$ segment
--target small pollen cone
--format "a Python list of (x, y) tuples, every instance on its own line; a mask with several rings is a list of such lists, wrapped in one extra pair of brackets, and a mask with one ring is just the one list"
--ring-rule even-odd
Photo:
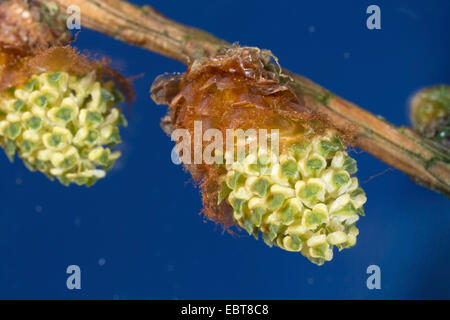
[(81, 185), (91, 185), (105, 176), (105, 171), (112, 167), (116, 159), (120, 157), (120, 151), (112, 152), (110, 148), (121, 142), (118, 126), (127, 124), (119, 108), (113, 106), (118, 102), (122, 101), (121, 94), (114, 87), (113, 82), (102, 83), (96, 79), (95, 71), (83, 76), (72, 76), (65, 72), (40, 73), (32, 76), (28, 82), (0, 93), (0, 144), (12, 162), (16, 152), (30, 170), (39, 170), (51, 178), (56, 178), (66, 186), (72, 182)]
[(127, 123), (118, 104), (124, 100), (123, 91), (128, 98), (132, 99), (133, 93), (129, 83), (121, 75), (107, 67), (107, 61), (93, 61), (82, 55), (70, 46), (56, 46), (62, 43), (66, 44), (70, 38), (67, 33), (56, 30), (57, 24), (50, 26), (41, 22), (43, 11), (22, 1), (15, 0), (0, 4), (0, 144), (12, 162), (16, 153), (23, 160), (26, 167), (33, 171), (40, 171), (52, 179), (56, 178), (65, 185), (72, 183), (89, 186), (105, 176), (107, 171), (120, 156), (120, 152), (112, 150), (121, 140), (118, 128)]
[[(218, 129), (225, 137), (231, 132), (234, 140), (242, 130), (255, 129), (278, 130), (276, 136), (269, 135), (269, 142), (278, 141), (278, 152), (257, 144), (256, 148), (250, 148), (252, 138), (237, 139), (236, 147), (243, 145), (244, 152), (235, 160), (235, 151), (215, 150), (215, 156), (219, 161), (212, 164), (194, 164), (183, 157), (184, 165), (201, 185), (204, 210), (206, 217), (225, 226), (238, 225), (257, 238), (261, 235), (267, 245), (274, 245), (288, 251), (299, 252), (318, 266), (332, 259), (334, 245), (340, 250), (355, 245), (358, 232), (355, 224), (364, 213), (363, 205), (366, 201), (365, 193), (359, 186), (357, 178), (352, 176), (357, 171), (356, 161), (347, 154), (345, 143), (349, 134), (335, 129), (325, 118), (306, 107), (303, 98), (291, 89), (292, 81), (279, 67), (276, 59), (270, 52), (256, 48), (233, 46), (214, 56), (194, 61), (183, 75), (164, 75), (157, 78), (151, 89), (152, 98), (157, 104), (169, 104), (169, 114), (163, 118), (162, 127), (168, 134), (177, 129), (187, 129), (191, 137), (195, 136), (195, 123), (201, 123), (203, 132), (209, 129)], [(202, 144), (202, 152), (211, 143)]]

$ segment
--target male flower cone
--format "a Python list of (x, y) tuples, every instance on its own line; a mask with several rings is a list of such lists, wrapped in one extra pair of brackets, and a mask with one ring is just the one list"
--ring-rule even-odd
[[(216, 128), (225, 134), (226, 130), (253, 129), (279, 129), (279, 153), (274, 153), (266, 148), (245, 148), (245, 155), (236, 161), (225, 154), (225, 161), (214, 164), (201, 164), (183, 163), (196, 181), (201, 183), (205, 217), (228, 226), (237, 224), (256, 237), (261, 235), (267, 245), (275, 245), (285, 250), (299, 252), (318, 266), (332, 259), (334, 245), (340, 250), (354, 246), (358, 232), (355, 224), (363, 213), (363, 205), (366, 201), (365, 193), (359, 186), (357, 178), (353, 176), (356, 172), (356, 161), (347, 154), (344, 142), (349, 140), (351, 133), (338, 131), (327, 119), (307, 108), (307, 103), (291, 89), (295, 84), (272, 59), (277, 59), (269, 52), (254, 48), (233, 46), (214, 56), (194, 61), (185, 74), (174, 76), (164, 75), (155, 80), (151, 90), (153, 99), (159, 104), (169, 104), (169, 112), (162, 122), (163, 129), (169, 134), (175, 129), (186, 129), (193, 135), (195, 122), (201, 121), (203, 129)], [(221, 157), (220, 152), (215, 155)]]
[(0, 47), (0, 92), (0, 144), (12, 162), (16, 153), (30, 170), (42, 172), (51, 179), (55, 178), (65, 185), (72, 183), (89, 186), (105, 176), (106, 172), (120, 156), (120, 152), (111, 150), (121, 142), (119, 127), (127, 124), (118, 103), (123, 102), (123, 96), (116, 86), (116, 78), (124, 80), (116, 73), (104, 66), (103, 62), (92, 62), (69, 47), (56, 47), (36, 54), (24, 55), (21, 59), (17, 59), (17, 52)]
[(65, 184), (72, 182), (81, 185), (92, 185), (97, 179), (105, 177), (105, 170), (111, 168), (115, 160), (121, 155), (119, 151), (112, 152), (108, 146), (112, 147), (121, 142), (118, 126), (126, 124), (125, 120), (119, 108), (111, 108), (114, 104), (121, 101), (121, 95), (114, 87), (113, 82), (102, 84), (96, 80), (95, 71), (80, 77), (72, 76), (65, 72), (45, 73), (33, 75), (27, 83), (0, 93), (0, 145), (4, 146), (7, 154), (12, 161), (16, 152), (21, 157), (28, 168), (33, 171), (38, 170), (51, 177), (55, 177)]

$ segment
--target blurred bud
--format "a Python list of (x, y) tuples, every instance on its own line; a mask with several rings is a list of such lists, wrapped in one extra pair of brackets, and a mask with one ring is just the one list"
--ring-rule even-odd
[(415, 94), (411, 101), (410, 108), (410, 115), (413, 128), (425, 137), (430, 138), (443, 144), (450, 147), (450, 85), (439, 85), (425, 88)]

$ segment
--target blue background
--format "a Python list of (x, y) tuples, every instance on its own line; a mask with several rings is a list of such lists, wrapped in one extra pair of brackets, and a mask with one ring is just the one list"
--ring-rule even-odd
[[(112, 172), (92, 188), (64, 187), (40, 174), (27, 171), (19, 159), (11, 165), (4, 154), (0, 154), (0, 298), (117, 299), (380, 299), (450, 298), (450, 220), (449, 199), (412, 183), (406, 175), (396, 170), (390, 170), (368, 181), (372, 177), (390, 168), (366, 152), (354, 154), (360, 170), (358, 175), (367, 193), (366, 216), (358, 222), (360, 233), (356, 247), (336, 254), (334, 260), (318, 268), (300, 255), (266, 247), (264, 243), (245, 236), (233, 237), (199, 215), (202, 202), (187, 173), (170, 161), (172, 144), (159, 127), (159, 120), (165, 113), (167, 107), (155, 105), (149, 97), (149, 88), (154, 78), (161, 73), (186, 70), (182, 64), (139, 48), (130, 46), (84, 28), (75, 43), (80, 49), (112, 57), (113, 66), (128, 76), (145, 74), (134, 83), (138, 98), (128, 116), (130, 126), (122, 131), (124, 156)], [(409, 96), (423, 86), (450, 82), (450, 1), (381, 1), (319, 1), (205, 0), (187, 1), (159, 0), (155, 1), (133, 1), (139, 5), (148, 3), (175, 20), (207, 30), (228, 41), (271, 49), (278, 57), (283, 66), (312, 79), (336, 93), (399, 125), (408, 124), (407, 105)], [(369, 31), (366, 27), (366, 7), (375, 3), (381, 7), (382, 30)], [(82, 274), (82, 290), (66, 289), (66, 267), (72, 264), (80, 265)], [(366, 269), (371, 263), (381, 267), (381, 290), (368, 290)]]

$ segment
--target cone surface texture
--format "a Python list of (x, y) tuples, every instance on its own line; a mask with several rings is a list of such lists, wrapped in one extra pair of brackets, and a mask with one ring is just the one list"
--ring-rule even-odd
[(357, 170), (355, 160), (348, 156), (344, 145), (339, 138), (330, 132), (324, 135), (291, 143), (287, 149), (278, 156), (260, 149), (257, 153), (247, 153), (242, 160), (224, 164), (228, 172), (223, 178), (222, 187), (219, 194), (219, 202), (225, 200), (233, 209), (234, 221), (257, 238), (260, 233), (266, 244), (270, 246), (275, 245), (287, 251), (300, 252), (312, 262), (319, 265), (333, 258), (333, 245), (340, 250), (355, 246), (358, 230), (355, 224), (364, 213), (363, 208), (366, 198), (364, 191), (359, 187), (357, 178), (352, 176)]

